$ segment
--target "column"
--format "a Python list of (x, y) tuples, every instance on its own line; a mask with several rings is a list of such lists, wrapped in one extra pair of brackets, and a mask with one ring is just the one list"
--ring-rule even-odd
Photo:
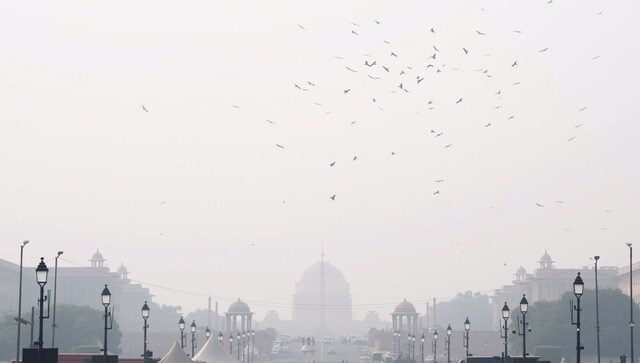
[(233, 315), (232, 317), (233, 331), (233, 332), (237, 332), (237, 315)]
[(392, 322), (394, 333), (397, 329), (397, 317), (396, 315), (392, 315)]
[(399, 331), (402, 331), (403, 325), (403, 315), (399, 315)]
[(242, 315), (241, 318), (241, 330), (246, 332), (246, 319), (245, 315)]

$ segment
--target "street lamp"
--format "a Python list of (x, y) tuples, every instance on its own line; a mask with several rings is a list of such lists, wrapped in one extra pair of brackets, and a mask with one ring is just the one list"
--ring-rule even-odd
[(218, 340), (221, 345), (223, 344), (224, 337), (222, 333), (223, 332), (219, 332), (218, 336), (217, 337)]
[(244, 363), (245, 361), (245, 349), (246, 345), (245, 344), (246, 333), (243, 329), (242, 334), (242, 362)]
[(190, 330), (192, 335), (191, 340), (191, 352), (192, 350), (191, 356), (192, 358), (195, 354), (196, 342), (195, 334), (196, 334), (197, 327), (195, 323), (195, 320), (193, 320), (191, 325), (190, 326)]
[(104, 353), (103, 358), (105, 363), (107, 363), (108, 358), (107, 331), (113, 328), (113, 317), (111, 311), (109, 311), (109, 306), (111, 303), (111, 294), (106, 284), (101, 294), (101, 301), (105, 309), (104, 318), (104, 345), (102, 350)]
[(236, 333), (237, 347), (237, 359), (240, 360), (240, 349), (241, 337), (240, 332), (238, 332)]
[(450, 354), (450, 341), (452, 333), (452, 329), (450, 325), (451, 324), (449, 324), (446, 330), (447, 339), (446, 341), (447, 359), (447, 363), (451, 363)]
[[(576, 363), (580, 363), (581, 357), (581, 351), (583, 347), (580, 340), (580, 318), (581, 314), (580, 299), (583, 294), (584, 290), (584, 284), (579, 271), (573, 284), (573, 290), (575, 295), (577, 299), (577, 306), (574, 306), (572, 300), (570, 303), (572, 307), (571, 312), (571, 323), (576, 326), (576, 336), (577, 340), (576, 351)], [(573, 315), (573, 311), (576, 311), (576, 322), (574, 323)]]
[(251, 342), (250, 351), (250, 357), (249, 362), (252, 363), (255, 361), (255, 336), (256, 334), (255, 329), (252, 329), (251, 332), (251, 337), (250, 344)]
[(508, 320), (510, 316), (510, 310), (506, 302), (505, 303), (501, 311), (502, 315), (502, 317), (504, 320), (504, 334), (502, 334), (502, 329), (501, 332), (501, 336), (504, 340), (504, 353), (503, 362), (505, 363), (507, 362), (508, 348)]
[(420, 339), (421, 343), (421, 363), (424, 363), (424, 348), (425, 338), (424, 334), (423, 334)]
[(19, 284), (19, 292), (18, 315), (18, 322), (17, 339), (17, 343), (16, 362), (20, 362), (20, 345), (22, 317), (21, 315), (22, 287), (22, 279), (23, 257), (23, 250), (26, 244), (30, 243), (28, 240), (24, 240), (20, 248), (20, 261)]
[(179, 321), (179, 327), (181, 339), (181, 348), (184, 349), (186, 345), (186, 342), (184, 334), (185, 324), (185, 322), (182, 316), (181, 317)]
[(411, 359), (411, 333), (408, 333), (408, 350), (407, 354), (409, 359)]
[(40, 298), (38, 299), (40, 312), (39, 313), (39, 325), (38, 350), (38, 363), (42, 363), (43, 336), (43, 329), (44, 309), (44, 302), (47, 301), (47, 297), (44, 294), (44, 286), (46, 285), (48, 277), (48, 268), (44, 262), (44, 258), (41, 257), (41, 260), (36, 269), (36, 278), (37, 282), (40, 287)]
[(437, 330), (434, 330), (433, 337), (433, 363), (436, 363), (437, 361), (437, 346), (438, 334)]
[(633, 333), (634, 329), (633, 312), (633, 273), (632, 275), (633, 269), (633, 264), (632, 243), (625, 243), (629, 248), (629, 283), (630, 289), (629, 287), (630, 292), (629, 297), (630, 295), (630, 320), (629, 324), (630, 328), (630, 353), (631, 363), (635, 363), (634, 358), (634, 340)]
[(52, 333), (52, 342), (51, 347), (54, 348), (55, 346), (55, 330), (57, 326), (56, 325), (56, 314), (57, 280), (57, 275), (58, 259), (63, 252), (64, 251), (58, 251), (56, 257), (55, 256), (54, 278), (54, 291), (53, 310)]
[(467, 317), (464, 323), (464, 327), (465, 333), (464, 335), (463, 346), (466, 350), (465, 357), (465, 363), (467, 363), (467, 362), (469, 355), (469, 339), (470, 325), (471, 325), (469, 320), (468, 317)]
[(415, 339), (415, 334), (412, 334), (411, 341), (411, 357), (415, 362), (415, 343), (416, 337)]
[(594, 256), (595, 264), (595, 282), (596, 304), (596, 324), (597, 346), (597, 363), (600, 363), (601, 354), (600, 353), (600, 335), (599, 314), (599, 310), (598, 287), (598, 261), (600, 258), (600, 256)]
[(232, 332), (229, 337), (229, 352), (231, 356), (232, 354), (232, 345), (234, 340)]
[(144, 363), (147, 363), (148, 356), (147, 341), (147, 330), (149, 326), (148, 325), (147, 320), (149, 317), (150, 309), (148, 305), (146, 300), (143, 306), (142, 305), (141, 311), (142, 317), (144, 321), (143, 330), (144, 334), (143, 349), (143, 355)]
[(207, 325), (205, 332), (205, 336), (207, 341), (208, 341), (211, 335), (211, 332), (208, 326)]
[[(528, 328), (528, 323), (526, 323), (525, 317), (528, 310), (528, 302), (525, 295), (524, 293), (520, 303), (520, 309), (522, 316), (522, 320), (517, 322), (517, 334), (523, 337), (523, 363), (525, 363), (527, 354), (526, 351), (526, 332)], [(522, 332), (520, 332), (520, 325), (522, 325)]]

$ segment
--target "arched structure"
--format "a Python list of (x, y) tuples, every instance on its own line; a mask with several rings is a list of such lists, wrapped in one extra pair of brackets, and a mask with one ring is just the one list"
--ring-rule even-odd
[(252, 321), (252, 317), (254, 313), (251, 312), (249, 306), (238, 298), (238, 300), (234, 302), (230, 305), (227, 313), (225, 313), (226, 319), (227, 332), (230, 333), (242, 332), (243, 331), (247, 332), (251, 331)]
[(103, 256), (99, 251), (99, 249), (97, 249), (95, 253), (94, 253), (92, 257), (89, 261), (91, 262), (91, 267), (105, 267), (104, 264), (105, 260), (106, 261)]
[(405, 299), (396, 306), (393, 313), (391, 314), (393, 323), (393, 331), (403, 331), (414, 332), (414, 333), (418, 331), (418, 314), (413, 304), (409, 302)]

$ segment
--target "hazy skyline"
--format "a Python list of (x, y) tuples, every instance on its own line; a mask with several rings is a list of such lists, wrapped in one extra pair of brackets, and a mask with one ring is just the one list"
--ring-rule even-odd
[[(488, 292), (510, 282), (520, 264), (532, 272), (546, 248), (561, 268), (590, 265), (589, 256), (602, 255), (601, 266), (628, 264), (626, 242), (639, 243), (635, 224), (640, 214), (638, 121), (635, 109), (640, 55), (636, 46), (638, 2), (560, 1), (519, 2), (330, 1), (318, 3), (291, 1), (189, 2), (31, 3), (11, 2), (0, 5), (2, 39), (0, 97), (0, 222), (0, 257), (18, 263), (20, 242), (28, 238), (24, 265), (35, 266), (40, 255), (52, 260), (57, 250), (65, 250), (60, 266), (74, 266), (64, 260), (84, 263), (99, 248), (114, 270), (124, 261), (134, 280), (209, 295), (249, 301), (259, 320), (272, 307), (288, 318), (295, 280), (319, 257), (323, 240), (328, 261), (340, 269), (351, 286), (356, 318), (375, 308), (384, 318), (403, 297), (415, 302), (450, 297), (467, 290)], [(206, 298), (150, 287), (159, 303), (183, 306), (185, 312), (206, 306)], [(230, 303), (220, 300), (222, 311)]]

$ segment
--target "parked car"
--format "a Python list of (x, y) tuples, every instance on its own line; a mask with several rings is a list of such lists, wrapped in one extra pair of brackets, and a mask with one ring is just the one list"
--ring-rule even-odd
[(330, 348), (327, 350), (327, 354), (332, 355), (336, 355), (337, 353), (335, 348)]

